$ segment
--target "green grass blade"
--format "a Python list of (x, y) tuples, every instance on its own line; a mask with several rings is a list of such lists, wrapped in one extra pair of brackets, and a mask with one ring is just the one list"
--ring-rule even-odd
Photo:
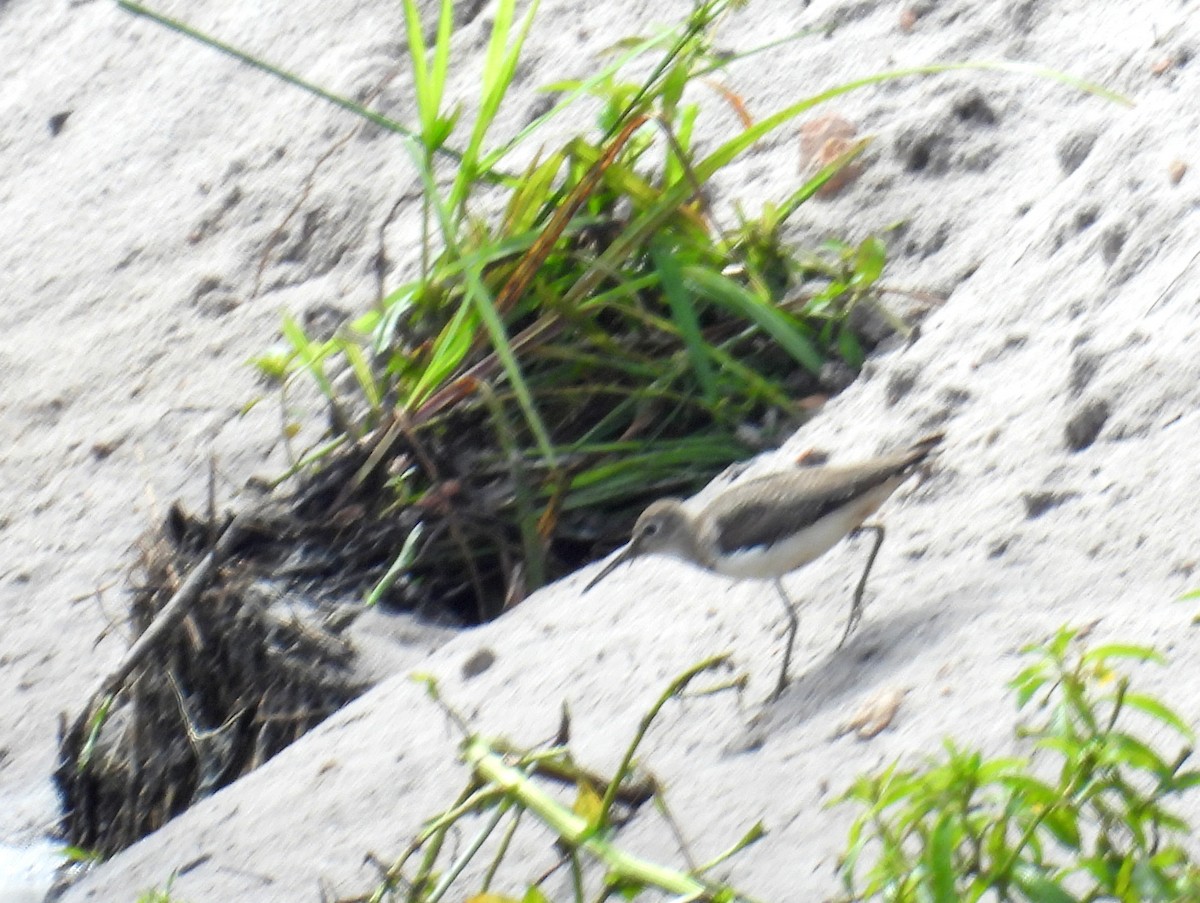
[(497, 0), (493, 16), (493, 23), (481, 76), (482, 96), (486, 98), (497, 88), (505, 52), (505, 47), (515, 14), (515, 0)]
[(422, 287), (421, 282), (408, 282), (391, 291), (382, 303), (382, 311), (374, 310), (370, 312), (374, 317), (369, 322), (366, 316), (355, 324), (355, 328), (363, 332), (369, 332), (372, 337), (372, 352), (377, 355), (382, 354), (393, 346), (400, 323), (411, 310), (415, 300)]
[(81, 772), (89, 767), (99, 741), (102, 728), (105, 723), (114, 700), (113, 695), (105, 694), (89, 722), (89, 729), (87, 738), (81, 747), (76, 763), (76, 772)]
[(580, 449), (581, 453), (592, 455), (609, 455), (613, 457), (574, 475), (570, 492), (562, 508), (563, 512), (622, 502), (656, 491), (674, 491), (689, 488), (708, 479), (714, 471), (746, 456), (747, 447), (732, 436), (716, 433), (696, 435), (677, 440), (599, 443)]
[(673, 252), (664, 241), (656, 239), (650, 243), (651, 258), (658, 272), (660, 284), (671, 308), (673, 320), (686, 349), (692, 367), (707, 403), (711, 407), (715, 407), (718, 400), (717, 381), (711, 365), (697, 314), (690, 293), (684, 285), (681, 264)]
[(717, 365), (724, 371), (740, 380), (742, 384), (740, 391), (744, 392), (748, 397), (785, 410), (794, 410), (795, 406), (793, 401), (780, 387), (777, 383), (765, 378), (752, 368), (744, 364), (720, 347), (710, 346), (709, 351)]
[(729, 0), (709, 0), (709, 2), (696, 2), (681, 34), (673, 35), (673, 43), (651, 73), (642, 80), (642, 84), (629, 100), (623, 111), (614, 121), (606, 139), (616, 133), (629, 118), (644, 112), (645, 99), (657, 96), (665, 99), (668, 90), (666, 85), (672, 70), (681, 65), (687, 66), (688, 56), (693, 56), (698, 43), (703, 41), (704, 35), (716, 19), (731, 5)]
[(523, 174), (521, 183), (511, 194), (501, 227), (501, 234), (508, 235), (523, 233), (532, 229), (539, 219), (541, 213), (553, 190), (554, 183), (566, 159), (562, 152), (554, 152), (545, 161), (535, 160)]
[(421, 128), (421, 138), (427, 154), (431, 155), (439, 150), (449, 137), (456, 120), (456, 114), (444, 119), (441, 112), (448, 61), (453, 10), (452, 0), (442, 0), (438, 23), (433, 64), (429, 63), (429, 52), (424, 38), (420, 12), (415, 0), (403, 0), (407, 43), (409, 49), (414, 90)]
[(544, 460), (553, 470), (557, 465), (557, 456), (548, 432), (538, 412), (502, 321), (495, 308), (493, 297), (484, 284), (479, 271), (473, 268), (466, 270), (466, 288), (467, 294), (487, 331), (493, 347), (502, 365), (524, 414), (528, 425), (535, 438)]
[(798, 189), (777, 207), (778, 222), (784, 222), (804, 203), (810, 199), (831, 179), (846, 166), (862, 154), (872, 141), (870, 137), (861, 139), (819, 170)]
[(684, 279), (699, 293), (728, 308), (753, 323), (769, 335), (795, 359), (814, 374), (819, 373), (824, 363), (823, 357), (794, 320), (769, 303), (765, 302), (742, 286), (715, 271), (700, 266), (686, 266), (683, 271)]
[[(407, 402), (410, 410), (427, 400), (430, 393), (440, 388), (445, 379), (456, 371), (469, 352), (476, 338), (478, 320), (470, 315), (472, 304), (464, 300), (457, 309), (453, 318), (441, 332), (435, 344), (434, 353), (408, 397)], [(453, 260), (460, 258), (456, 224), (448, 205), (439, 192), (427, 159), (419, 142), (412, 140), (404, 142), (423, 184), (424, 196), (436, 213), (447, 255)]]
[(324, 370), (323, 361), (329, 351), (325, 343), (315, 343), (310, 340), (297, 320), (288, 313), (284, 313), (282, 327), (283, 334), (292, 345), (302, 364), (308, 371), (327, 400), (333, 401), (335, 395), (332, 385)]
[[(420, 140), (421, 136), (416, 130), (376, 112), (346, 97), (325, 89), (321, 86), (283, 68), (250, 55), (223, 41), (190, 26), (180, 20), (167, 16), (133, 0), (117, 0), (119, 6), (128, 12), (142, 16), (225, 54), (245, 64), (276, 77), (332, 104), (348, 111), (384, 129), (408, 138)], [(491, 183), (512, 185), (518, 180), (513, 175), (500, 171), (494, 163), (482, 171), (481, 178)], [(439, 142), (435, 148), (436, 152), (461, 164), (463, 157), (462, 152)], [(435, 70), (438, 63), (435, 55)]]
[(539, 0), (532, 0), (519, 26), (516, 37), (511, 45), (494, 66), (489, 52), (489, 58), (485, 66), (483, 102), (479, 118), (485, 121), (485, 127), (489, 127), (497, 114), (501, 103), (512, 82), (524, 43), (539, 5)]
[(507, 142), (490, 152), (481, 162), (481, 170), (487, 171), (498, 165), (500, 161), (552, 119), (577, 102), (579, 98), (589, 94), (618, 71), (639, 57), (667, 42), (673, 36), (668, 30), (639, 42), (629, 50), (611, 62), (592, 77), (583, 81), (564, 82), (545, 86), (540, 90), (549, 91), (565, 91), (563, 98), (546, 112), (532, 121)]
[(523, 44), (540, 0), (532, 0), (519, 27), (517, 35), (511, 46), (507, 46), (515, 9), (515, 0), (498, 0), (492, 31), (484, 62), (480, 105), (468, 144), (464, 150), (460, 167), (449, 195), (452, 208), (457, 209), (466, 200), (469, 186), (479, 177), (480, 169), (478, 165), (484, 140), (510, 87)]
[(417, 550), (417, 545), (423, 533), (422, 524), (418, 523), (408, 535), (399, 553), (388, 570), (375, 586), (370, 590), (363, 602), (368, 608), (377, 604), (400, 576), (411, 568), (416, 558)]
[[(268, 73), (388, 130), (412, 138), (418, 137), (413, 130), (393, 120), (374, 112), (347, 98), (329, 91), (295, 74), (245, 53), (232, 46), (181, 21), (157, 12), (133, 0), (118, 0), (118, 5), (127, 11), (147, 18), (234, 58), (243, 63)], [(447, 149), (445, 153), (458, 159), (459, 154)]]
[(513, 481), (517, 522), (521, 533), (528, 586), (535, 588), (542, 587), (546, 583), (545, 546), (538, 529), (538, 516), (535, 510), (533, 490), (505, 409), (488, 382), (481, 381), (480, 392), (491, 413), (493, 423)]
[(459, 306), (453, 317), (436, 339), (429, 362), (423, 369), (417, 382), (408, 394), (405, 407), (412, 411), (426, 400), (432, 392), (441, 387), (444, 381), (459, 368), (473, 344), (476, 336), (478, 320), (471, 315), (471, 306), (463, 301)]
[(453, 0), (443, 0), (440, 13), (434, 56), (434, 61), (430, 75), (430, 92), (437, 97), (439, 109), (443, 97), (448, 67), (453, 19)]
[(749, 49), (726, 55), (722, 54), (718, 60), (693, 72), (693, 79), (699, 79), (727, 69), (735, 63), (742, 62), (776, 47), (787, 45), (805, 37), (823, 36), (826, 30), (823, 26), (810, 26), (799, 30), (787, 35)]
[(361, 347), (354, 342), (348, 340), (340, 343), (340, 348), (349, 363), (357, 381), (372, 410), (378, 411), (382, 402), (382, 397), (378, 383), (373, 374)]
[(804, 99), (769, 116), (721, 146), (696, 166), (697, 176), (705, 181), (763, 137), (800, 114), (824, 102), (862, 88), (907, 77), (971, 70), (995, 71), (1048, 78), (1108, 100), (1130, 106), (1132, 101), (1099, 85), (1053, 69), (1025, 62), (1001, 60), (934, 64), (887, 71), (844, 83)]
[(437, 187), (435, 176), (431, 169), (431, 162), (426, 156), (422, 145), (416, 140), (405, 141), (405, 146), (423, 184), (423, 198), (426, 204), (431, 205), (436, 213), (446, 252), (452, 260), (460, 257), (458, 231), (458, 224), (451, 212), (453, 204), (443, 198)]
[(415, 0), (403, 0), (403, 7), (414, 90), (423, 137), (427, 140), (432, 132), (438, 108), (436, 99), (431, 103), (428, 65), (420, 15)]

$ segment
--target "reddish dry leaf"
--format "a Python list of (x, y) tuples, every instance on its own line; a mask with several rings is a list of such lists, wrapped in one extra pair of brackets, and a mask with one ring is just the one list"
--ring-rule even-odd
[[(812, 118), (800, 126), (801, 173), (813, 173), (830, 164), (853, 147), (857, 137), (857, 129), (851, 122), (835, 114)], [(836, 194), (860, 176), (865, 167), (860, 159), (845, 166), (817, 191), (817, 196), (827, 198)]]
[(1151, 71), (1153, 75), (1160, 76), (1164, 74), (1175, 66), (1176, 62), (1174, 58), (1170, 56), (1164, 56), (1154, 61), (1151, 65)]
[(860, 740), (871, 739), (890, 726), (907, 692), (907, 688), (883, 689), (865, 701), (856, 713), (839, 727), (834, 737), (839, 737), (854, 731)]

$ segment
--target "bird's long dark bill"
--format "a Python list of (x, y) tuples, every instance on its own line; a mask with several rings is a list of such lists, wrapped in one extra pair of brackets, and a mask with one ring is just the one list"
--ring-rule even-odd
[(583, 588), (582, 592), (586, 593), (621, 565), (631, 560), (633, 556), (631, 547), (627, 546), (611, 561)]

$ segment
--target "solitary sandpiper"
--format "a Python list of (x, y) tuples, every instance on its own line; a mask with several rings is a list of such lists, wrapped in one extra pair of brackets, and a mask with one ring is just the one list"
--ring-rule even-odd
[(584, 587), (585, 593), (624, 563), (646, 554), (668, 555), (733, 578), (773, 579), (785, 609), (788, 625), (787, 645), (774, 697), (778, 697), (786, 686), (798, 619), (779, 578), (821, 556), (845, 536), (870, 530), (876, 538), (855, 591), (848, 621), (838, 648), (845, 643), (861, 619), (863, 594), (870, 571), (884, 537), (883, 526), (863, 524), (943, 439), (941, 433), (924, 437), (907, 450), (843, 466), (805, 466), (752, 478), (722, 491), (698, 511), (689, 511), (679, 499), (664, 499), (651, 504), (637, 520), (629, 544)]

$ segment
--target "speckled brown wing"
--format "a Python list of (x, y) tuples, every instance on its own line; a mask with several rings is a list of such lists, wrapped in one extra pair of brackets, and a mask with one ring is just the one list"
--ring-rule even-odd
[(802, 468), (787, 472), (768, 474), (732, 487), (719, 495), (702, 513), (706, 528), (722, 555), (754, 547), (769, 547), (823, 518), (895, 477), (905, 475), (926, 458), (942, 437), (939, 433), (923, 439), (905, 452), (858, 465)]
[(904, 471), (910, 465), (906, 463), (865, 471), (860, 468), (823, 468), (783, 475), (775, 474), (749, 481), (728, 491), (715, 505), (703, 513), (715, 528), (712, 534), (722, 555), (756, 547), (768, 547), (813, 524)]

